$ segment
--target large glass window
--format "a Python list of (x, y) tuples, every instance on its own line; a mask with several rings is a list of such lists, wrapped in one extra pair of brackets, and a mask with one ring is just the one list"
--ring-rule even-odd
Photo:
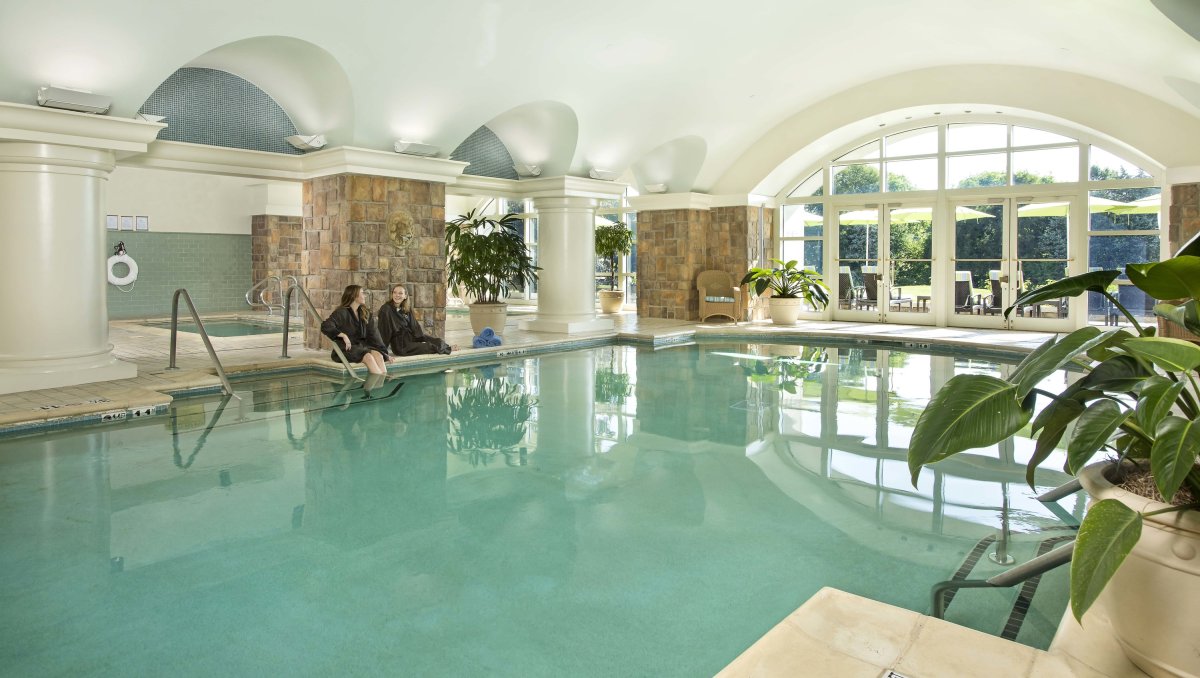
[[(832, 154), (822, 166), (803, 173), (804, 179), (784, 190), (775, 257), (798, 260), (815, 269), (837, 243), (837, 287), (848, 287), (835, 309), (856, 309), (860, 273), (888, 260), (892, 284), (934, 301), (920, 291), (951, 275), (965, 300), (953, 312), (965, 315), (979, 314), (983, 296), (996, 294), (995, 273), (1018, 260), (1017, 272), (999, 278), (1012, 295), (1089, 269), (1122, 268), (1128, 263), (1159, 260), (1161, 248), (1161, 189), (1154, 186), (1153, 172), (1122, 155), (1059, 132), (1005, 122), (958, 122), (952, 119), (941, 124), (921, 126), (856, 144), (849, 150)], [(1111, 291), (1125, 305), (1150, 321), (1153, 300), (1146, 299), (1122, 277)], [(888, 252), (872, 251), (878, 224), (865, 216), (885, 206), (890, 211)], [(1086, 304), (1092, 322), (1121, 322), (1101, 295), (1092, 294)], [(1087, 266), (1067, 247), (1087, 222)], [(934, 216), (929, 222), (909, 219), (893, 205), (920, 206)], [(950, 212), (946, 204), (954, 205), (957, 225), (953, 242), (939, 240), (954, 224), (937, 222)], [(939, 273), (939, 247), (956, 263)], [(952, 191), (948, 194), (906, 197), (894, 193)], [(1001, 239), (1002, 233), (1014, 233), (1011, 241)], [(826, 279), (834, 285), (833, 270)]]
[(596, 213), (596, 226), (619, 221), (625, 223), (634, 236), (630, 255), (619, 257), (616, 272), (610, 270), (610, 263), (597, 258), (595, 266), (595, 283), (597, 291), (611, 289), (615, 273), (616, 289), (625, 291), (625, 305), (636, 305), (637, 227), (637, 213), (628, 207), (628, 198), (632, 193), (628, 192), (624, 197), (599, 200)]

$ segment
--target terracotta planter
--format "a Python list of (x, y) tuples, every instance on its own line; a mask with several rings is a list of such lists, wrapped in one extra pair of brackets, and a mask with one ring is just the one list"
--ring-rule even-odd
[(769, 300), (770, 315), (773, 323), (781, 325), (794, 325), (797, 321), (799, 314), (804, 308), (804, 300), (801, 298), (782, 298), (771, 296)]
[[(1141, 537), (1109, 583), (1100, 598), (1108, 612), (1117, 639), (1130, 660), (1149, 675), (1159, 677), (1200, 676), (1200, 636), (1188, 622), (1200, 607), (1200, 511), (1181, 511), (1144, 518)], [(1093, 500), (1114, 498), (1140, 513), (1165, 508), (1169, 505), (1127, 492), (1112, 485), (1103, 475), (1111, 463), (1089, 465), (1080, 475), (1081, 482)]]
[(602, 313), (610, 314), (620, 312), (623, 306), (625, 293), (623, 291), (603, 290), (598, 292), (599, 300)]
[(498, 334), (503, 334), (507, 315), (507, 303), (474, 303), (469, 305), (471, 326), (474, 334), (478, 335), (485, 327), (490, 327)]

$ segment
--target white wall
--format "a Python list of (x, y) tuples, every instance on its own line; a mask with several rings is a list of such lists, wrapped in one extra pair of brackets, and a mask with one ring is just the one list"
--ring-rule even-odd
[(261, 196), (266, 192), (250, 187), (263, 184), (262, 179), (248, 179), (162, 170), (119, 167), (111, 174), (107, 189), (107, 214), (149, 216), (150, 232), (216, 233), (250, 235), (252, 214), (265, 213)]

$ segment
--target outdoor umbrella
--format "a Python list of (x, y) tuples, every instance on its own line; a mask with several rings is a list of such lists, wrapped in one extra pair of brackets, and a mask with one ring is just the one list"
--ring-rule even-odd
[[(1031, 203), (1018, 208), (1017, 213), (1019, 217), (1033, 217), (1066, 216), (1070, 206), (1070, 202), (1046, 202), (1044, 203)], [(1104, 212), (1116, 212), (1120, 208), (1126, 206), (1128, 203), (1096, 197), (1091, 197), (1089, 201), (1089, 209), (1091, 213)]]

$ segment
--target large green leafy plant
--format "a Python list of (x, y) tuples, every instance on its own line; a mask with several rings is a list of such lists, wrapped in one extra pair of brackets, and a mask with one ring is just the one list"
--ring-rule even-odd
[(596, 227), (594, 246), (596, 256), (608, 262), (610, 275), (610, 290), (617, 290), (617, 257), (631, 253), (633, 243), (632, 233), (624, 222), (617, 221)]
[[(1084, 327), (1065, 336), (1052, 337), (1025, 358), (1005, 380), (986, 375), (956, 375), (941, 388), (917, 421), (907, 457), (914, 485), (922, 467), (968, 449), (993, 445), (1029, 426), (1037, 442), (1025, 476), (1032, 487), (1035, 469), (1066, 439), (1066, 472), (1077, 473), (1101, 452), (1148, 467), (1158, 491), (1169, 503), (1184, 485), (1200, 498), (1200, 384), (1200, 346), (1188, 341), (1155, 336), (1155, 326), (1143, 327), (1109, 290), (1121, 271), (1105, 270), (1069, 277), (1020, 295), (1004, 313), (1050, 300), (1092, 293), (1101, 294), (1127, 318), (1133, 331)], [(1091, 606), (1141, 536), (1141, 515), (1113, 498), (1093, 504), (1080, 527), (1071, 566), (1071, 606), (1077, 620)], [(1153, 298), (1179, 300), (1154, 306), (1155, 315), (1200, 335), (1197, 299), (1200, 294), (1200, 238), (1187, 245), (1176, 257), (1159, 263), (1130, 264), (1124, 269), (1131, 283)], [(1056, 395), (1037, 387), (1052, 372), (1072, 365), (1084, 371), (1084, 376)], [(1163, 509), (1169, 511), (1199, 508), (1193, 504)], [(1045, 406), (1033, 417), (1039, 399)]]
[(536, 282), (539, 269), (535, 264), (520, 232), (521, 220), (514, 214), (506, 214), (496, 219), (473, 210), (446, 223), (447, 278), (450, 287), (461, 287), (479, 303), (500, 303), (510, 289), (520, 290)]
[(817, 272), (811, 269), (800, 269), (796, 260), (784, 261), (772, 259), (776, 266), (772, 268), (751, 268), (741, 281), (742, 285), (753, 283), (756, 295), (762, 295), (767, 289), (771, 289), (773, 298), (802, 298), (815, 309), (820, 310), (828, 304), (828, 287)]

